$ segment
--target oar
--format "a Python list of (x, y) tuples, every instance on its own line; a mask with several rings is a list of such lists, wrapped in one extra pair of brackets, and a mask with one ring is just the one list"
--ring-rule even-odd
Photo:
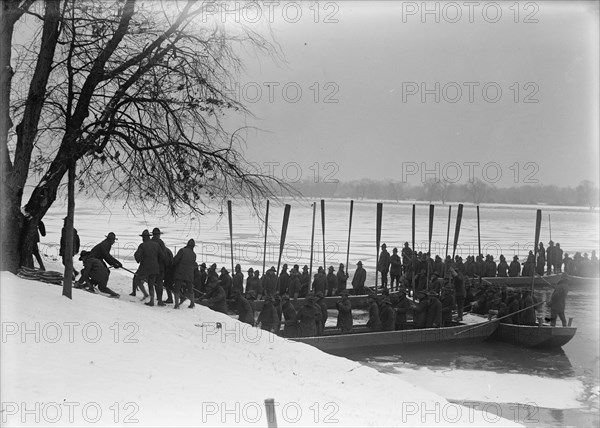
[(469, 329), (463, 330), (459, 332), (454, 334), (456, 336), (472, 330), (479, 327), (493, 323), (494, 323), (500, 320), (521, 312), (543, 304), (545, 302), (539, 302), (532, 305), (514, 312), (501, 317), (476, 325)]
[(446, 245), (445, 249), (446, 257), (447, 258), (449, 254), (448, 255), (449, 241), (450, 224), (451, 218), (451, 205), (449, 206), (448, 217), (447, 236)]
[(415, 244), (415, 228), (416, 210), (416, 206), (417, 205), (413, 204), (412, 209), (412, 246), (413, 252), (416, 251)]
[(267, 200), (266, 208), (265, 221), (264, 245), (263, 256), (263, 269), (262, 271), (264, 275), (264, 273), (266, 268), (266, 264), (267, 244), (268, 222), (269, 210), (269, 200)]
[(453, 247), (452, 259), (454, 260), (458, 241), (461, 224), (463, 208), (463, 204), (459, 204), (457, 214), (455, 231)]
[(230, 237), (231, 259), (231, 270), (233, 276), (234, 268), (234, 260), (233, 241), (232, 220), (232, 204), (230, 200), (228, 200), (227, 203), (228, 209), (229, 231)]
[(433, 227), (434, 210), (434, 206), (432, 203), (429, 208), (429, 227), (428, 244), (427, 267), (427, 272), (426, 283), (427, 289), (429, 289), (430, 267), (430, 262), (429, 260), (431, 256), (431, 246)]
[(310, 280), (312, 277), (313, 253), (314, 255), (314, 242), (315, 226), (316, 204), (317, 203), (312, 204), (313, 208), (312, 223), (311, 243), (310, 256), (309, 277), (309, 288), (310, 286)]
[(376, 222), (376, 262), (375, 275), (376, 279), (375, 284), (375, 295), (377, 295), (378, 279), (378, 271), (379, 253), (381, 237), (382, 217), (382, 213), (383, 203), (377, 203)]
[(122, 266), (119, 268), (122, 269), (126, 271), (135, 275), (135, 272), (132, 271)]
[(325, 231), (325, 203), (324, 199), (321, 199), (321, 217), (323, 241), (323, 265), (325, 271), (326, 269), (326, 252)]
[(412, 276), (412, 285), (411, 283), (413, 294), (414, 292), (415, 285), (416, 279), (416, 274), (415, 263), (412, 257), (416, 257), (415, 238), (415, 232), (416, 210), (416, 206), (417, 205), (413, 204), (412, 209), (412, 248), (413, 254), (411, 258), (411, 268), (413, 269)]
[(551, 235), (551, 219), (550, 214), (548, 214), (549, 228), (549, 239), (552, 240)]
[(280, 265), (281, 263), (281, 259), (284, 247), (290, 213), (291, 207), (288, 203), (285, 206), (282, 227), (282, 231), (280, 241), (280, 248), (277, 269), (277, 273), (279, 273)]
[(476, 207), (477, 213), (477, 223), (478, 241), (478, 255), (481, 255), (481, 244), (480, 225), (480, 211), (479, 206)]
[(346, 266), (346, 272), (348, 272), (349, 266), (349, 254), (350, 250), (351, 234), (352, 223), (353, 213), (353, 208), (354, 202), (352, 199), (350, 202), (349, 228), (348, 237), (347, 253)]
[(540, 233), (542, 216), (542, 212), (539, 208), (536, 213), (536, 227), (535, 231), (534, 250), (534, 274), (532, 280), (532, 294), (534, 290), (535, 277), (537, 265), (537, 255), (538, 245)]

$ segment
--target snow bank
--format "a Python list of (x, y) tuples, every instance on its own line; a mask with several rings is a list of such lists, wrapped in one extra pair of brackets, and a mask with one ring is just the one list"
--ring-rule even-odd
[(148, 308), (127, 295), (129, 279), (114, 272), (110, 285), (123, 296), (116, 300), (75, 289), (72, 301), (62, 297), (60, 287), (21, 279), (7, 272), (1, 272), (2, 362), (2, 424), (6, 426), (25, 425), (91, 426), (122, 425), (160, 426), (237, 425), (266, 427), (268, 422), (263, 400), (274, 398), (277, 426), (426, 426), (437, 425), (516, 426), (511, 421), (454, 404), (422, 388), (344, 358), (331, 356), (307, 345), (288, 341), (240, 323), (226, 316), (198, 306), (194, 309)]

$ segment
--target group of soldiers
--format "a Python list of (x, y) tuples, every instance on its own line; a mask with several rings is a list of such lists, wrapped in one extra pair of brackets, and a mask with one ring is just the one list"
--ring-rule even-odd
[(559, 274), (563, 272), (572, 276), (599, 277), (600, 267), (595, 250), (591, 252), (591, 258), (585, 253), (577, 252), (572, 260), (561, 248), (559, 243), (555, 244), (550, 240), (547, 250), (540, 241), (536, 257), (531, 250), (526, 261), (521, 265), (518, 255), (514, 255), (510, 265), (502, 253), (497, 263), (492, 255), (467, 256), (465, 262), (458, 254), (453, 258), (447, 254), (445, 261), (437, 254), (434, 259), (427, 253), (413, 251), (406, 242), (399, 256), (398, 249), (394, 248), (391, 255), (387, 250), (386, 244), (382, 244), (377, 269), (381, 276), (381, 285), (387, 288), (389, 274), (389, 285), (392, 289), (400, 286), (403, 281), (405, 287), (418, 289), (423, 288), (428, 278), (434, 277), (439, 278), (448, 277), (451, 267), (468, 278), (487, 277), (510, 277)]
[[(196, 264), (195, 242), (192, 238), (175, 256), (162, 240), (160, 228), (154, 228), (151, 233), (145, 229), (140, 235), (142, 242), (133, 255), (139, 266), (133, 277), (131, 296), (136, 296), (140, 290), (147, 306), (174, 304), (175, 309), (188, 300), (190, 309), (197, 303), (226, 314), (232, 309), (237, 312), (241, 321), (287, 337), (322, 335), (328, 315), (325, 296), (339, 296), (336, 306), (338, 313), (337, 326), (343, 334), (351, 332), (353, 327), (352, 307), (349, 298), (350, 294), (362, 295), (369, 291), (365, 286), (366, 272), (359, 260), (351, 282), (351, 290), (347, 286), (349, 276), (343, 264), (339, 264), (337, 272), (330, 265), (328, 275), (321, 266), (311, 280), (308, 266), (295, 265), (288, 271), (288, 265), (284, 264), (279, 275), (273, 266), (261, 276), (260, 271), (250, 268), (244, 285), (244, 275), (240, 264), (235, 265), (233, 277), (224, 266), (217, 274), (217, 265)], [(407, 316), (411, 314), (415, 328), (445, 327), (453, 323), (452, 313), (457, 312), (456, 321), (461, 321), (465, 307), (476, 313), (488, 314), (494, 312), (500, 317), (514, 314), (505, 318), (505, 322), (529, 324), (535, 323), (533, 298), (528, 290), (517, 292), (480, 283), (479, 287), (471, 282), (471, 278), (486, 276), (507, 276), (506, 261), (502, 255), (497, 266), (492, 256), (467, 257), (465, 264), (459, 256), (453, 261), (448, 257), (444, 263), (438, 255), (435, 260), (425, 254), (412, 251), (406, 242), (401, 259), (396, 248), (390, 256), (384, 243), (377, 267), (382, 279), (383, 292), (380, 296), (370, 295), (368, 328), (374, 331), (393, 331), (407, 328)], [(112, 297), (120, 296), (107, 286), (110, 271), (108, 267), (123, 268), (122, 264), (109, 253), (117, 238), (112, 231), (105, 239), (90, 250), (80, 252), (80, 259), (84, 265), (77, 286), (93, 291), (95, 287)], [(556, 300), (553, 323), (558, 315), (563, 323), (566, 285), (556, 288), (564, 291)], [(262, 309), (256, 318), (253, 300), (263, 300)], [(388, 288), (388, 272), (391, 280)]]

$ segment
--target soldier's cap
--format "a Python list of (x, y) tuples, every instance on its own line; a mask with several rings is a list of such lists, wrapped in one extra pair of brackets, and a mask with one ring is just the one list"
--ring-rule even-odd
[(190, 239), (190, 241), (189, 239), (186, 246), (191, 247), (195, 247), (195, 241), (194, 239)]
[(396, 247), (394, 247), (393, 250), (394, 253), (398, 252), (398, 248)]
[(306, 265), (304, 265), (303, 270), (308, 270), (308, 266)]
[(324, 271), (323, 267), (319, 266), (318, 268), (318, 272), (323, 272)]
[(236, 264), (235, 269), (237, 270), (241, 270), (241, 265), (240, 264)]
[(357, 264), (357, 265), (361, 265), (361, 267), (363, 263), (361, 262), (363, 261), (358, 261)]
[(224, 267), (222, 267), (221, 270), (221, 272), (225, 272), (228, 273), (228, 270)]
[(283, 269), (287, 269), (288, 267), (288, 265), (284, 263), (282, 267)]
[(204, 262), (202, 263), (201, 263), (200, 267), (206, 267), (206, 263)]
[(273, 266), (268, 270), (271, 271), (275, 272), (276, 270), (277, 269)]
[(152, 231), (152, 235), (161, 235), (162, 233), (159, 228), (155, 227)]
[(146, 229), (138, 236), (145, 237), (150, 237), (150, 231), (149, 233), (148, 229)]
[(116, 235), (112, 232), (111, 232), (107, 234), (106, 237), (107, 238), (115, 241), (119, 239), (116, 238)]
[(514, 260), (518, 260), (520, 258), (516, 255), (514, 255), (513, 258)]
[(295, 269), (299, 269), (299, 265), (295, 264), (293, 268)]
[(253, 272), (254, 270), (252, 267), (248, 269), (248, 272)]
[(384, 243), (380, 246), (383, 248), (387, 248), (386, 244)]
[(333, 266), (329, 266), (329, 268), (327, 268), (331, 271), (334, 271), (334, 267)]
[(89, 256), (91, 252), (84, 250), (82, 251), (81, 251), (79, 259), (81, 261), (85, 258)]

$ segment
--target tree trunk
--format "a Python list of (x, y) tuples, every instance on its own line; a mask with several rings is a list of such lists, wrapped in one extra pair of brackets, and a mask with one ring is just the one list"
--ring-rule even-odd
[(62, 294), (72, 300), (72, 286), (73, 264), (73, 237), (74, 209), (75, 205), (74, 196), (74, 189), (76, 166), (74, 161), (70, 166), (68, 174), (68, 206), (67, 219), (65, 227), (66, 231), (64, 253), (65, 261), (65, 265)]

